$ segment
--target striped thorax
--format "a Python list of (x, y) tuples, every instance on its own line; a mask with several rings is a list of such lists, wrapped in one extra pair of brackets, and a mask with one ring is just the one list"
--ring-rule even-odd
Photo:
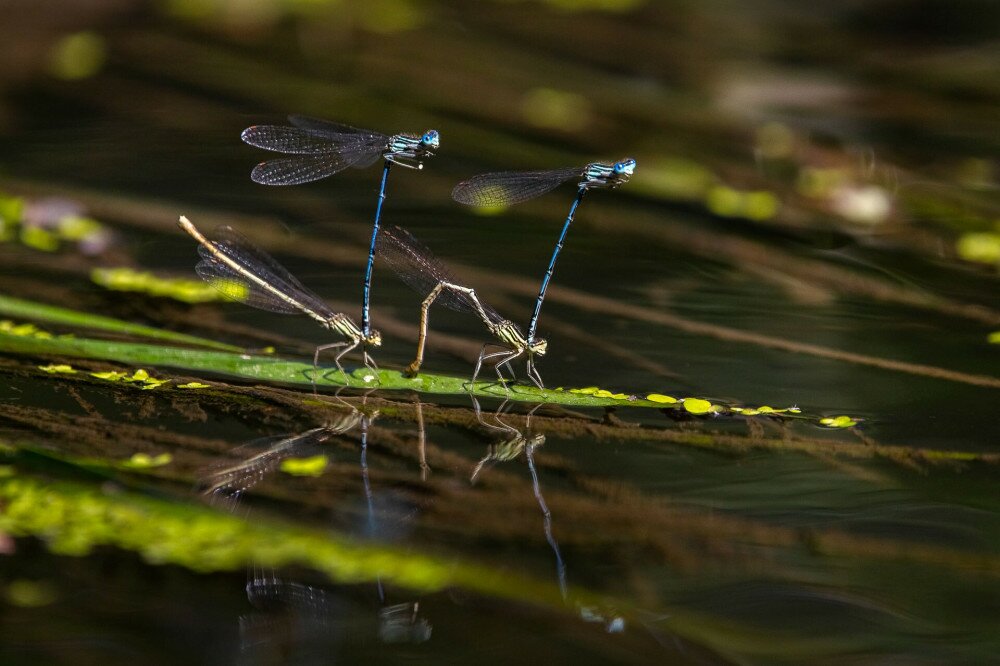
[(385, 159), (404, 167), (422, 169), (422, 158), (432, 156), (434, 150), (439, 147), (439, 133), (435, 130), (429, 130), (420, 136), (401, 134), (393, 135), (390, 139), (384, 155)]
[(339, 333), (351, 341), (356, 343), (363, 342), (367, 345), (376, 347), (381, 346), (382, 341), (380, 332), (372, 329), (366, 337), (363, 332), (351, 318), (345, 314), (338, 313), (323, 322), (324, 326), (331, 330)]
[(626, 158), (611, 165), (596, 162), (588, 164), (583, 173), (583, 179), (578, 186), (589, 188), (600, 188), (613, 189), (627, 182), (633, 174), (636, 166), (636, 160), (632, 158)]
[(532, 341), (528, 341), (517, 325), (507, 319), (495, 324), (487, 322), (491, 331), (496, 338), (503, 343), (509, 346), (515, 351), (519, 353), (527, 352), (534, 355), (543, 356), (547, 350), (547, 341), (542, 338), (537, 338)]

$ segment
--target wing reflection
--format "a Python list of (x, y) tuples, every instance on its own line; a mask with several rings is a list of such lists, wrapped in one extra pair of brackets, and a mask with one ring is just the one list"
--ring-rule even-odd
[[(349, 609), (351, 601), (334, 590), (304, 582), (286, 571), (255, 565), (248, 571), (246, 593), (253, 611), (239, 618), (242, 663), (278, 663), (313, 659), (321, 655), (329, 655), (331, 644), (338, 644), (348, 627), (357, 623), (357, 614)], [(242, 499), (254, 488), (286, 463), (309, 456), (322, 455), (329, 459), (331, 440), (356, 430), (360, 432), (360, 469), (366, 508), (366, 521), (360, 532), (364, 538), (386, 540), (405, 533), (400, 527), (405, 518), (400, 511), (395, 511), (391, 499), (383, 500), (373, 493), (368, 464), (368, 443), (370, 427), (378, 412), (367, 413), (353, 408), (328, 424), (301, 433), (255, 440), (234, 449), (231, 453), (241, 459), (236, 462), (213, 468), (203, 476), (202, 491), (210, 503), (220, 505), (231, 512), (244, 511), (249, 518), (250, 510)], [(431, 638), (432, 624), (420, 615), (419, 600), (388, 604), (386, 591), (380, 579), (376, 583), (379, 607), (376, 618), (378, 639), (386, 643), (421, 643)]]

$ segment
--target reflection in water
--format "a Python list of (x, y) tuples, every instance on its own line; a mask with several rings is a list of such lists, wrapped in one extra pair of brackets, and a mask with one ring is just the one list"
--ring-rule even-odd
[[(545, 434), (531, 434), (531, 417), (543, 404), (536, 405), (526, 416), (524, 429), (520, 430), (500, 418), (510, 403), (504, 401), (492, 416), (493, 424), (484, 420), (478, 400), (472, 396), (473, 404), (477, 419), (484, 427), (501, 432), (505, 438), (497, 443), (488, 446), (487, 453), (474, 468), (469, 481), (474, 484), (482, 472), (488, 470), (496, 464), (515, 460), (524, 452), (532, 482), (533, 493), (543, 516), (543, 532), (555, 558), (558, 585), (563, 599), (569, 603), (566, 567), (560, 548), (552, 530), (552, 514), (544, 498), (534, 457), (535, 449), (545, 444)], [(596, 607), (576, 605), (580, 616), (584, 621), (603, 624), (608, 633), (619, 633), (625, 630), (625, 620), (622, 616), (610, 615)]]
[[(404, 602), (391, 605), (386, 604), (386, 593), (380, 577), (376, 584), (380, 607), (379, 616), (379, 638), (386, 643), (424, 642), (430, 638), (432, 627), (426, 619), (419, 617), (419, 602)], [(376, 515), (367, 459), (369, 426), (374, 419), (374, 415), (361, 420), (361, 455), (360, 460), (362, 477), (367, 507), (367, 517), (366, 536), (371, 539), (376, 539), (380, 536), (386, 536), (386, 532), (376, 521)], [(424, 434), (421, 426), (421, 470), (427, 465), (424, 459)]]
[[(276, 663), (328, 654), (331, 641), (335, 641), (349, 618), (345, 602), (324, 588), (289, 579), (272, 569), (254, 565), (248, 575), (246, 594), (255, 611), (241, 617), (239, 622), (241, 650), (246, 663)], [(265, 438), (234, 449), (234, 453), (248, 456), (238, 463), (214, 470), (205, 477), (205, 494), (211, 496), (212, 502), (223, 501), (231, 512), (236, 512), (244, 495), (291, 458), (314, 454), (318, 447), (334, 437), (360, 428), (360, 466), (367, 509), (364, 533), (366, 538), (377, 539), (387, 532), (376, 519), (375, 500), (371, 485), (368, 464), (368, 439), (370, 426), (379, 413), (368, 414), (352, 409), (329, 424), (296, 435)], [(419, 601), (387, 604), (385, 588), (379, 578), (376, 585), (380, 608), (377, 615), (379, 639), (386, 643), (421, 643), (431, 638), (432, 626), (426, 619), (419, 617)], [(427, 468), (421, 453), (422, 468)]]

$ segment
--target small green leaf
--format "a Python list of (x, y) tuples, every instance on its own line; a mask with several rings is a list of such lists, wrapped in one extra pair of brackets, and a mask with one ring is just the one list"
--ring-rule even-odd
[(77, 371), (72, 366), (63, 364), (52, 364), (44, 366), (38, 366), (39, 369), (50, 374), (75, 374)]
[(56, 235), (38, 227), (32, 227), (28, 226), (21, 229), (20, 239), (23, 244), (34, 249), (47, 252), (55, 252), (59, 247), (59, 239)]
[(178, 385), (177, 388), (182, 389), (199, 389), (210, 388), (210, 385), (204, 384), (197, 382), (189, 382), (189, 383)]
[(847, 415), (840, 415), (833, 417), (826, 417), (819, 420), (820, 425), (831, 428), (847, 428), (857, 425), (858, 421)]
[(708, 413), (714, 409), (712, 403), (706, 400), (695, 398), (683, 398), (683, 406), (685, 410), (692, 414), (700, 415)]
[(287, 474), (295, 476), (319, 477), (325, 470), (329, 461), (328, 456), (321, 454), (315, 456), (306, 458), (288, 458), (282, 461), (280, 465), (280, 470)]
[(121, 381), (125, 379), (127, 375), (127, 372), (113, 371), (109, 371), (105, 372), (93, 372), (89, 374), (93, 377), (109, 381)]
[(162, 453), (155, 456), (151, 456), (145, 453), (135, 453), (127, 460), (120, 463), (121, 468), (136, 470), (148, 469), (163, 466), (169, 464), (172, 460), (171, 454), (167, 453)]
[(49, 582), (20, 579), (14, 579), (7, 585), (5, 598), (12, 605), (25, 608), (35, 608), (50, 605), (56, 600), (57, 594), (53, 585)]

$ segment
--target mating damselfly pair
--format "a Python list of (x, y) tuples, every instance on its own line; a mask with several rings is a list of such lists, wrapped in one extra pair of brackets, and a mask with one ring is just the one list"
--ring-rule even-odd
[(344, 337), (345, 341), (319, 346), (314, 353), (314, 366), (318, 369), (321, 350), (339, 348), (335, 361), (338, 370), (344, 372), (339, 359), (361, 345), (364, 362), (370, 368), (376, 368), (368, 348), (381, 346), (381, 333), (371, 328), (370, 307), (374, 255), (379, 254), (404, 282), (423, 295), (416, 357), (406, 370), (412, 376), (420, 371), (429, 324), (429, 309), (435, 301), (451, 309), (476, 314), (498, 342), (485, 344), (476, 362), (473, 384), (484, 361), (493, 361), (499, 379), (506, 385), (503, 367), (514, 374), (511, 362), (524, 355), (529, 378), (540, 388), (544, 387), (534, 359), (545, 354), (549, 343), (536, 335), (540, 311), (561, 249), (582, 197), (591, 189), (612, 189), (628, 181), (637, 165), (631, 157), (612, 164), (592, 163), (585, 166), (542, 171), (484, 173), (457, 184), (451, 195), (459, 203), (480, 207), (508, 206), (540, 196), (569, 181), (577, 180), (577, 191), (540, 286), (527, 334), (484, 302), (473, 289), (457, 281), (441, 261), (407, 231), (395, 225), (379, 232), (388, 176), (392, 164), (418, 169), (440, 144), (439, 132), (431, 129), (420, 135), (402, 133), (391, 135), (301, 116), (290, 116), (291, 126), (260, 125), (247, 128), (241, 135), (247, 144), (292, 156), (258, 163), (250, 175), (255, 182), (268, 185), (294, 185), (326, 178), (349, 167), (364, 168), (383, 158), (384, 164), (363, 284), (362, 319), (360, 327), (346, 314), (335, 312), (274, 259), (233, 229), (223, 226), (210, 240), (183, 216), (178, 224), (199, 242), (202, 259), (196, 271), (229, 298), (272, 312), (305, 314)]

